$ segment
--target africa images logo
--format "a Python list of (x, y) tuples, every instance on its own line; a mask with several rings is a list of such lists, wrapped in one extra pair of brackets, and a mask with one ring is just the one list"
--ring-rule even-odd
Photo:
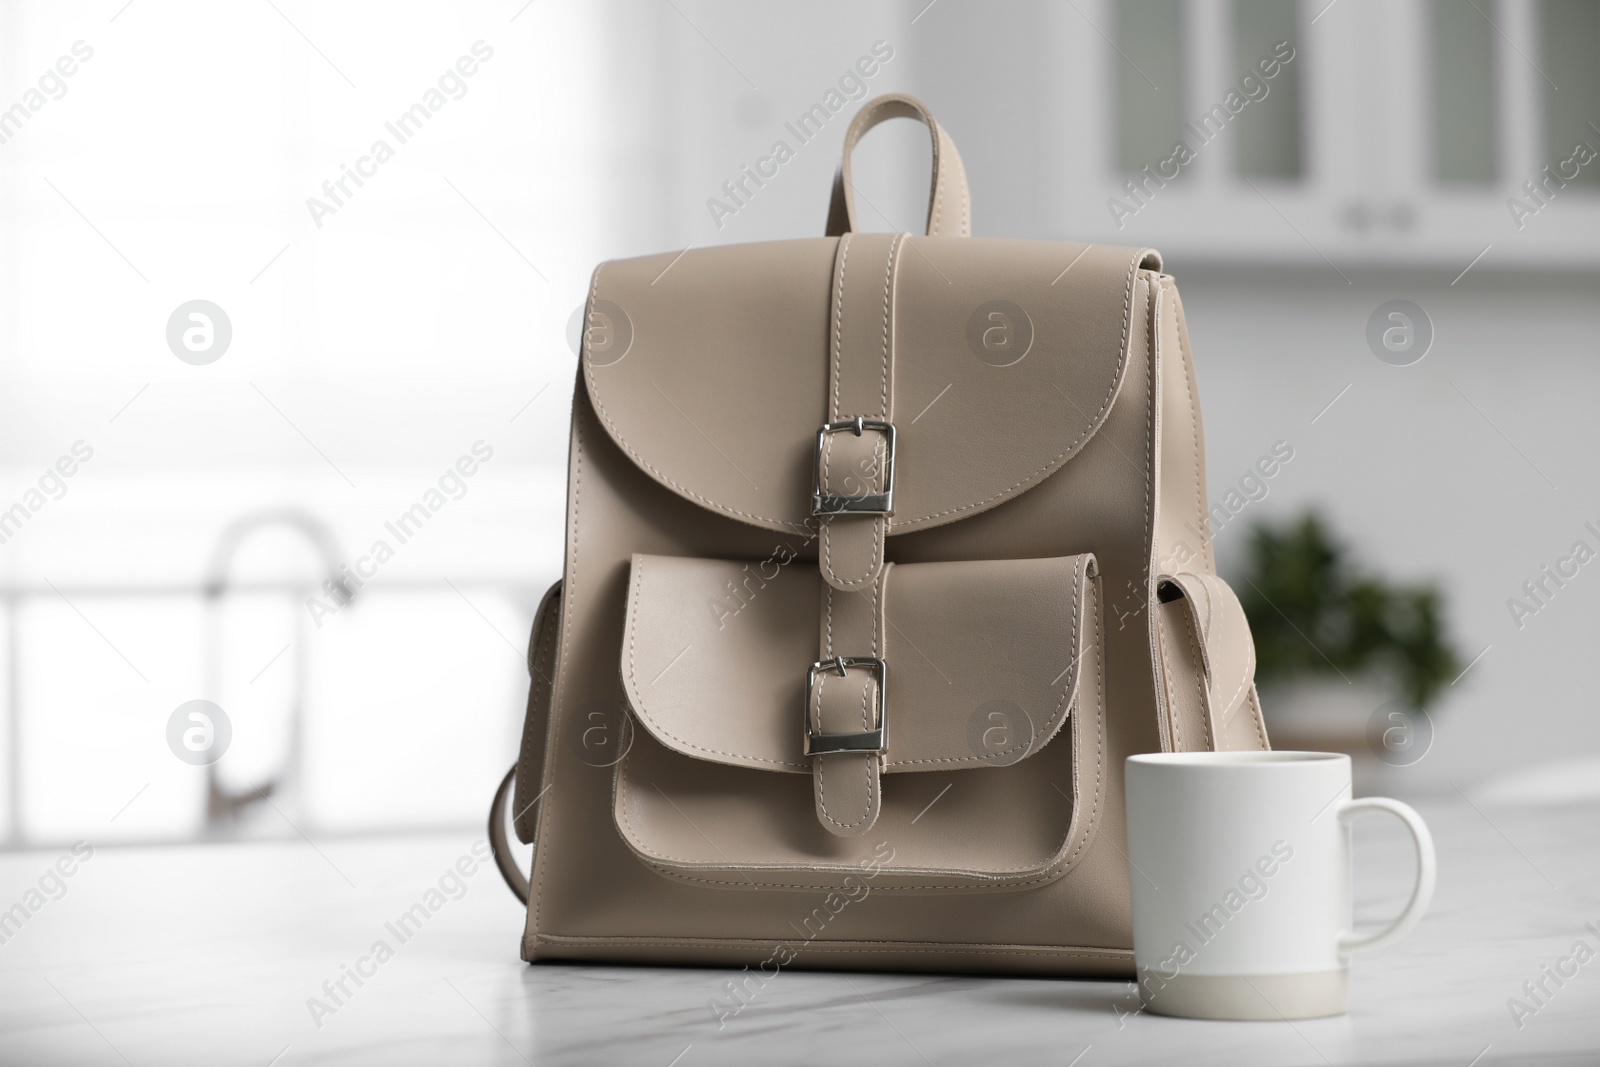
[(231, 744), (232, 732), (230, 719), (221, 707), (209, 700), (195, 699), (179, 705), (168, 718), (165, 733), (168, 747), (179, 760), (195, 766), (207, 766), (221, 759)]

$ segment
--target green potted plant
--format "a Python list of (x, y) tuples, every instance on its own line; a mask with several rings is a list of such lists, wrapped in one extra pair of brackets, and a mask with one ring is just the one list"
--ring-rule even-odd
[(1311, 513), (1281, 524), (1259, 523), (1251, 531), (1245, 569), (1234, 585), (1251, 625), (1257, 656), (1257, 682), (1273, 747), (1342, 751), (1361, 759), (1373, 755), (1368, 726), (1375, 713), (1399, 700), (1408, 709), (1426, 711), (1458, 675), (1462, 666), (1443, 621), (1443, 594), (1433, 584), (1396, 584), (1359, 566), (1318, 515)]

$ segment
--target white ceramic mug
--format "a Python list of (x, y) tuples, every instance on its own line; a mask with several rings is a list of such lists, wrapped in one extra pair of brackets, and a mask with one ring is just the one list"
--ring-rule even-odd
[[(1431, 900), (1436, 878), (1435, 846), (1425, 824), (1412, 807), (1388, 798), (1351, 799), (1351, 759), (1341, 754), (1277, 751), (1164, 753), (1131, 756), (1125, 766), (1135, 960), (1143, 1002), (1152, 1012), (1195, 1018), (1248, 1019), (1306, 1018), (1339, 1014), (1348, 1010), (1348, 953), (1393, 942), (1419, 921)], [(1396, 920), (1372, 932), (1353, 931), (1350, 821), (1373, 810), (1398, 816), (1415, 841), (1418, 875), (1410, 900)]]

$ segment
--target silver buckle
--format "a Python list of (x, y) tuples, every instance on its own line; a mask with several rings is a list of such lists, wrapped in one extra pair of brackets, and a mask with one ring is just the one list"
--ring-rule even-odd
[[(813, 516), (847, 513), (889, 515), (893, 510), (893, 495), (896, 429), (892, 423), (882, 420), (873, 420), (857, 416), (852, 419), (825, 424), (818, 430), (814, 468), (812, 511)], [(867, 429), (884, 433), (886, 440), (883, 486), (882, 492), (843, 496), (823, 492), (822, 484), (823, 449), (828, 434), (849, 430), (859, 437)]]
[[(886, 718), (885, 714), (887, 665), (882, 658), (836, 656), (812, 664), (808, 671), (806, 688), (804, 751), (806, 756), (842, 752), (887, 752)], [(851, 667), (867, 668), (873, 672), (877, 683), (875, 707), (878, 725), (876, 729), (856, 733), (824, 734), (815, 733), (812, 728), (812, 701), (819, 672), (834, 669), (842, 678)]]

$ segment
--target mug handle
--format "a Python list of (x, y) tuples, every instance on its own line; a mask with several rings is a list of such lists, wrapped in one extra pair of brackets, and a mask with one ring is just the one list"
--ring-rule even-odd
[(1407, 804), (1390, 798), (1369, 797), (1346, 801), (1339, 809), (1339, 819), (1346, 827), (1358, 816), (1372, 812), (1387, 812), (1401, 820), (1411, 834), (1417, 855), (1417, 878), (1409, 901), (1398, 917), (1387, 925), (1365, 933), (1349, 931), (1340, 936), (1339, 947), (1341, 954), (1383, 946), (1393, 942), (1411, 929), (1421, 918), (1430, 904), (1435, 888), (1437, 875), (1435, 846), (1429, 830), (1419, 814)]

